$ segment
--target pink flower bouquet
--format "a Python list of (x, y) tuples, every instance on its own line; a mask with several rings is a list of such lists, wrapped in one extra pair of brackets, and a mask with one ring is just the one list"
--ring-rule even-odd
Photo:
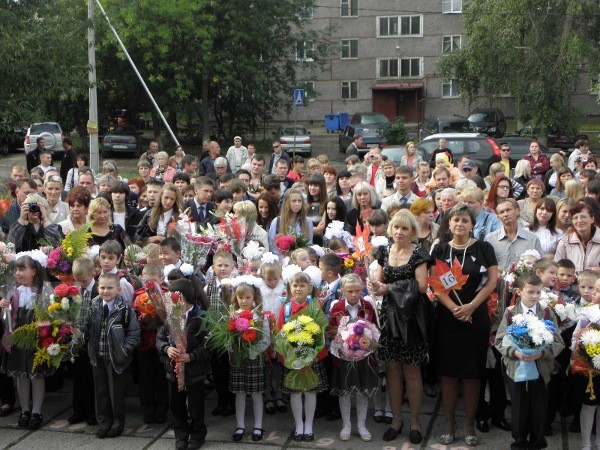
[(348, 316), (344, 316), (341, 320), (335, 338), (331, 343), (330, 350), (331, 354), (343, 360), (354, 362), (361, 361), (372, 353), (377, 349), (380, 332), (374, 323), (361, 319), (354, 321)]

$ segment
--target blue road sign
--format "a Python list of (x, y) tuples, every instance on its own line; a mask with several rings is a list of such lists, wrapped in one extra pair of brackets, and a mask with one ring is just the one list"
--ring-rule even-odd
[(300, 108), (304, 105), (305, 93), (304, 89), (295, 89), (294, 92), (294, 105), (296, 108)]

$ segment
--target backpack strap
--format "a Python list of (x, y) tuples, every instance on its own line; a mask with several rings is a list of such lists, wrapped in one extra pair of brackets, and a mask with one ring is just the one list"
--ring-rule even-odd
[(284, 307), (284, 323), (286, 323), (288, 322), (291, 315), (292, 308), (290, 300), (283, 305)]

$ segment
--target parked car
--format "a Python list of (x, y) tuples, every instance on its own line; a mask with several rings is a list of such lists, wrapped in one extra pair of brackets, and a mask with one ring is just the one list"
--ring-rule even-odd
[(311, 133), (304, 127), (297, 125), (294, 132), (294, 124), (284, 125), (278, 128), (276, 132), (273, 133), (276, 139), (278, 139), (281, 145), (282, 150), (291, 155), (295, 152), (297, 154), (301, 154), (305, 156), (312, 156), (312, 141), (310, 135)]
[(461, 117), (453, 116), (455, 117), (440, 117), (430, 116), (425, 118), (419, 130), (419, 140), (425, 139), (429, 135), (441, 133), (477, 133), (477, 131), (468, 119)]
[(112, 127), (102, 140), (102, 155), (105, 159), (107, 157), (112, 153), (131, 153), (137, 156), (141, 155), (141, 143), (140, 134), (134, 126), (128, 125), (119, 125)]
[(474, 133), (439, 133), (427, 137), (416, 144), (417, 150), (421, 152), (425, 155), (425, 160), (429, 161), (433, 154), (434, 150), (438, 148), (439, 139), (445, 138), (447, 148), (451, 150), (454, 160), (457, 161), (461, 156), (465, 155), (477, 164), (480, 174), (484, 176), (488, 174), (489, 168), (492, 162), (494, 155), (500, 156), (500, 148), (494, 139), (484, 134)]
[(469, 115), (468, 119), (479, 133), (483, 133), (496, 138), (501, 138), (506, 133), (506, 121), (504, 115), (500, 109), (496, 108), (487, 108), (489, 109), (477, 108)]
[[(529, 154), (529, 147), (531, 143), (534, 139), (526, 137), (510, 137), (506, 136), (496, 140), (499, 145), (506, 143), (511, 147), (510, 158), (517, 160), (522, 159), (525, 155)], [(540, 143), (540, 151), (545, 154), (549, 157), (553, 154), (558, 152), (560, 149), (555, 148), (551, 149), (547, 147)]]
[(23, 146), (26, 132), (24, 128), (20, 128), (12, 125), (8, 123), (0, 123), (0, 155), (8, 155), (9, 152), (14, 151)]
[(386, 116), (380, 113), (368, 112), (370, 113), (356, 113), (351, 117), (349, 126), (345, 127), (339, 136), (338, 143), (340, 152), (345, 153), (348, 147), (353, 141), (356, 134), (363, 136), (363, 143), (359, 150), (359, 154), (363, 154), (367, 152), (370, 147), (377, 145), (384, 148), (387, 144), (387, 140), (383, 136), (383, 131), (391, 124)]
[(542, 136), (540, 127), (533, 128), (530, 124), (526, 125), (515, 133), (510, 133), (506, 135), (511, 137), (518, 136), (539, 139), (547, 148), (559, 148), (565, 150), (573, 149), (577, 140), (589, 140), (589, 136), (587, 134), (566, 130), (559, 130), (557, 129), (549, 131), (546, 136)]
[(62, 140), (64, 136), (61, 126), (56, 122), (43, 122), (41, 123), (33, 123), (28, 129), (24, 141), (25, 154), (27, 154), (37, 147), (36, 141), (40, 137), (44, 138), (45, 144), (45, 149), (50, 151), (53, 154), (64, 155), (64, 150), (62, 146)]
[[(404, 156), (406, 151), (406, 145), (391, 145), (383, 148), (382, 151), (382, 156), (387, 157), (387, 159), (392, 161), (396, 166), (399, 166), (401, 161), (402, 156)], [(422, 149), (417, 149), (417, 154), (420, 155), (423, 160), (426, 160), (426, 155)]]

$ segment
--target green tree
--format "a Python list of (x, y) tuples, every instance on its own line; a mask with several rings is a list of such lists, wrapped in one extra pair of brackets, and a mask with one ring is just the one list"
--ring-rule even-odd
[(443, 57), (437, 64), (443, 77), (457, 80), (463, 100), (470, 105), (481, 95), (491, 98), (508, 93), (515, 98), (518, 119), (523, 122), (528, 121), (546, 131), (550, 129), (572, 127), (577, 114), (570, 101), (582, 74), (597, 74), (600, 58), (598, 45), (600, 10), (598, 2), (594, 0), (471, 0), (464, 3), (463, 13), (466, 31), (466, 39), (461, 49)]
[(404, 145), (407, 141), (407, 132), (403, 116), (397, 116), (394, 122), (383, 131), (383, 137), (387, 140), (389, 145)]

